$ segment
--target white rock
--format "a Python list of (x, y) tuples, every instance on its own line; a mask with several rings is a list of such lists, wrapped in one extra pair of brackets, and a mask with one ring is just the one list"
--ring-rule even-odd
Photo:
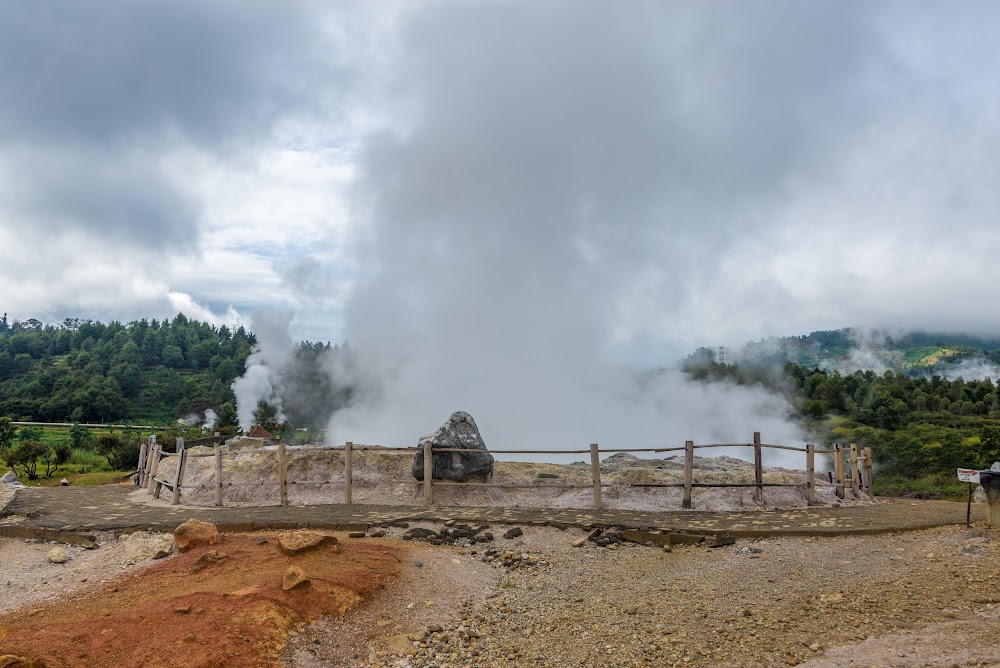
[(59, 564), (67, 562), (69, 557), (66, 551), (60, 547), (53, 547), (47, 554), (47, 559), (53, 563)]

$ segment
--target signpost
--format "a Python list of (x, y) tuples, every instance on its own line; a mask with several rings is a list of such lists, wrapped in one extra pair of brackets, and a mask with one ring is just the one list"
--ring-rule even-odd
[(968, 482), (968, 494), (967, 507), (966, 526), (970, 527), (971, 509), (971, 503), (973, 492), (973, 483), (980, 484), (980, 471), (973, 469), (967, 469), (959, 468), (957, 470), (958, 480)]

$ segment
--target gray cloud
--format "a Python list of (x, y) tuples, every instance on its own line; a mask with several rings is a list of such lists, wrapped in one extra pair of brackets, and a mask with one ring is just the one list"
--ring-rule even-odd
[(329, 112), (323, 107), (334, 98), (338, 73), (335, 50), (314, 3), (298, 2), (279, 5), (227, 2), (120, 3), (101, 0), (83, 5), (74, 2), (12, 3), (0, 8), (0, 94), (6, 102), (0, 110), (0, 165), (8, 179), (0, 195), (0, 219), (30, 221), (36, 230), (46, 232), (80, 229), (95, 237), (123, 243), (186, 251), (197, 248), (202, 203), (192, 194), (191, 184), (170, 174), (166, 164), (173, 153), (188, 147), (223, 155), (267, 142), (275, 124), (289, 114), (308, 116)]

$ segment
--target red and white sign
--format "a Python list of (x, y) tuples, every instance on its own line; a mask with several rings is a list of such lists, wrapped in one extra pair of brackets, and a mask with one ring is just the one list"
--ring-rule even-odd
[(957, 468), (958, 478), (960, 481), (976, 483), (980, 483), (980, 476), (978, 470)]

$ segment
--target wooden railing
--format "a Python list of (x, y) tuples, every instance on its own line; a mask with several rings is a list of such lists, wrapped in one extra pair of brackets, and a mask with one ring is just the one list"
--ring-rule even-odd
[[(335, 480), (288, 480), (288, 459), (296, 454), (313, 451), (343, 452), (344, 466), (343, 504), (351, 504), (353, 493), (353, 454), (358, 451), (423, 453), (423, 480), (415, 483), (422, 485), (424, 499), (429, 504), (434, 501), (433, 487), (455, 486), (460, 487), (593, 489), (593, 508), (603, 508), (602, 488), (608, 486), (601, 479), (600, 457), (601, 453), (647, 453), (684, 452), (683, 483), (628, 483), (633, 488), (683, 488), (682, 508), (691, 508), (694, 488), (754, 488), (754, 501), (763, 506), (763, 490), (767, 487), (805, 487), (808, 504), (816, 503), (816, 487), (834, 487), (837, 496), (843, 499), (848, 486), (856, 496), (862, 493), (872, 496), (872, 451), (870, 447), (860, 449), (854, 442), (849, 445), (835, 444), (832, 449), (819, 449), (810, 443), (803, 448), (793, 446), (761, 443), (760, 432), (754, 432), (753, 443), (697, 444), (690, 440), (680, 447), (599, 449), (598, 444), (591, 444), (588, 450), (481, 450), (433, 448), (430, 442), (414, 447), (355, 446), (351, 441), (342, 446), (288, 446), (283, 442), (268, 448), (240, 448), (240, 454), (264, 453), (276, 455), (277, 481), (225, 481), (223, 462), (224, 437), (219, 435), (188, 441), (178, 438), (174, 453), (164, 452), (153, 436), (141, 446), (137, 483), (157, 499), (165, 485), (172, 493), (171, 504), (179, 504), (182, 490), (202, 490), (208, 485), (183, 486), (184, 472), (188, 458), (213, 457), (215, 506), (223, 506), (223, 489), (241, 486), (277, 485), (281, 506), (288, 506), (288, 485), (331, 485)], [(446, 452), (535, 455), (589, 454), (591, 479), (587, 484), (561, 483), (518, 484), (485, 482), (458, 482), (433, 479), (433, 454)], [(753, 448), (754, 482), (694, 482), (694, 453), (696, 449)], [(764, 448), (805, 453), (805, 483), (785, 482), (765, 482), (762, 455)], [(832, 455), (834, 471), (830, 472), (828, 481), (815, 479), (815, 457), (818, 453)], [(169, 480), (159, 473), (160, 461), (177, 456), (178, 462)], [(191, 447), (213, 445), (212, 452), (190, 452)]]

